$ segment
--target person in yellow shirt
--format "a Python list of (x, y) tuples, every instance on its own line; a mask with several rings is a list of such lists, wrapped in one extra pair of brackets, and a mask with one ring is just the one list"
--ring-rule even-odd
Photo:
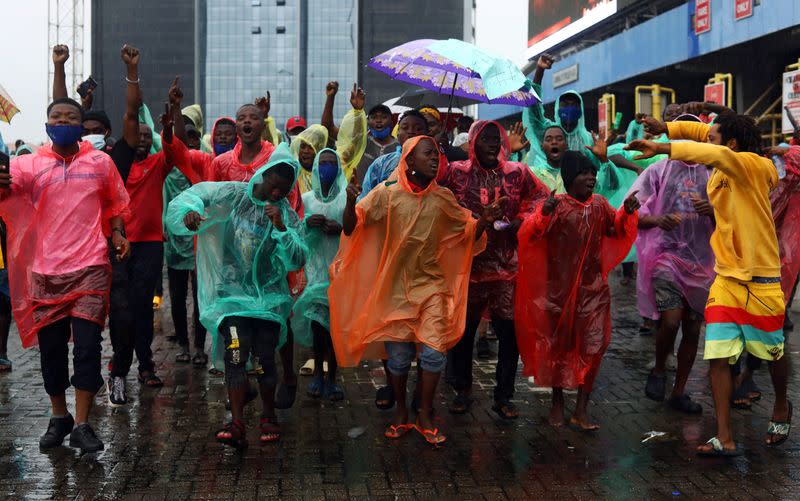
[(760, 155), (760, 131), (751, 117), (732, 113), (725, 113), (718, 116), (714, 125), (689, 122), (673, 122), (666, 124), (652, 118), (647, 119), (647, 127), (651, 133), (667, 133), (671, 141), (684, 139), (690, 141), (663, 143), (641, 140), (632, 141), (626, 149), (642, 152), (635, 160), (666, 154), (672, 159), (708, 165), (714, 167), (707, 186), (709, 200), (714, 209), (716, 224), (710, 243), (714, 253), (716, 278), (711, 288), (705, 312), (707, 326), (704, 358), (710, 360), (710, 376), (717, 420), (717, 435), (697, 448), (700, 455), (729, 456), (743, 453), (734, 442), (730, 422), (730, 401), (732, 390), (732, 379), (728, 365), (735, 362), (745, 349), (752, 355), (768, 361), (775, 393), (775, 403), (765, 442), (773, 446), (785, 442), (791, 428), (791, 404), (787, 399), (788, 362), (784, 356), (783, 320), (785, 311), (784, 298), (780, 283), (781, 267), (775, 227), (769, 195), (778, 182), (777, 170), (770, 160)]

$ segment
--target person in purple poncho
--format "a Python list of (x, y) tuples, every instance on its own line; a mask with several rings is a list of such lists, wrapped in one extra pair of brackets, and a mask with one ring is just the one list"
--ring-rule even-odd
[[(648, 398), (662, 402), (666, 395), (666, 359), (672, 351), (680, 327), (683, 333), (678, 352), (678, 364), (674, 385), (668, 403), (674, 409), (691, 414), (701, 413), (703, 408), (685, 393), (685, 386), (695, 359), (705, 305), (714, 276), (714, 257), (709, 241), (715, 225), (713, 211), (705, 191), (711, 170), (706, 166), (665, 159), (651, 166), (637, 179), (631, 188), (631, 193), (638, 191), (637, 196), (641, 203), (638, 237), (636, 243), (639, 271), (637, 279), (638, 305), (641, 315), (658, 321), (655, 366), (648, 377), (645, 392)], [(684, 115), (678, 120), (698, 120), (690, 115)]]

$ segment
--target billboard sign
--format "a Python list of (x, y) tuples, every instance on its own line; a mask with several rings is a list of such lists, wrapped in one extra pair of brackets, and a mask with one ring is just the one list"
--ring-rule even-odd
[(735, 20), (741, 20), (753, 16), (753, 0), (735, 0), (734, 5)]
[(787, 134), (791, 134), (795, 131), (787, 114), (787, 108), (796, 122), (800, 122), (800, 70), (794, 70), (783, 74), (782, 94), (783, 98), (782, 105), (782, 133)]
[(696, 0), (695, 9), (695, 34), (698, 35), (705, 33), (711, 30), (711, 0)]
[(705, 85), (704, 90), (704, 102), (709, 102), (727, 106), (726, 99), (726, 83), (722, 80), (721, 82), (713, 83)]
[(619, 3), (629, 4), (631, 0), (529, 0), (528, 39), (529, 55), (539, 54), (609, 17), (617, 12)]

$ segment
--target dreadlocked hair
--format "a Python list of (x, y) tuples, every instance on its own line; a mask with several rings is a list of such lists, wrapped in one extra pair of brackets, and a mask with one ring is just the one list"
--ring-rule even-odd
[(740, 151), (761, 154), (761, 134), (754, 118), (750, 116), (733, 113), (722, 113), (716, 118), (715, 123), (719, 125), (719, 131), (723, 144), (725, 144), (732, 139), (736, 140)]

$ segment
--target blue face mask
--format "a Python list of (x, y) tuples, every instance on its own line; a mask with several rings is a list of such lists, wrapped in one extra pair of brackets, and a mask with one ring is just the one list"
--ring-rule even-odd
[(215, 155), (219, 156), (220, 155), (225, 153), (233, 149), (235, 143), (224, 145), (215, 143), (213, 146), (214, 151)]
[(391, 134), (391, 127), (385, 127), (379, 130), (371, 127), (369, 127), (370, 134), (377, 139), (383, 139), (387, 137)]
[(576, 106), (568, 106), (564, 107), (560, 107), (558, 114), (562, 124), (577, 124), (582, 115), (580, 107)]
[(71, 146), (80, 140), (83, 130), (82, 125), (54, 125), (46, 124), (46, 131), (53, 144), (62, 147)]
[(339, 165), (335, 162), (325, 162), (318, 165), (318, 171), (319, 177), (321, 184), (331, 186), (337, 178), (339, 172)]

